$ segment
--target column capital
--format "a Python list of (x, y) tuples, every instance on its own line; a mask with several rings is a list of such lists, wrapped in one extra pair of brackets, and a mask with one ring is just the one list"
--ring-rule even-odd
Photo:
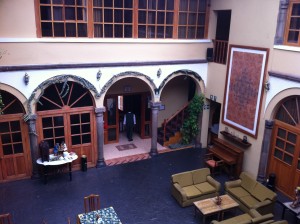
[(97, 114), (101, 113), (100, 114), (105, 112), (106, 110), (106, 108), (104, 107), (98, 107), (100, 108), (95, 108), (95, 113)]
[(25, 114), (23, 118), (25, 122), (31, 121), (35, 121), (37, 119), (37, 115), (35, 114), (26, 114), (26, 116)]
[(280, 0), (280, 8), (283, 9), (287, 9), (287, 8), (289, 4), (289, 0)]
[(161, 101), (157, 102), (155, 102), (151, 101), (150, 104), (152, 109), (159, 109), (161, 105)]
[(274, 121), (272, 120), (265, 120), (265, 128), (268, 129), (272, 129), (274, 125)]

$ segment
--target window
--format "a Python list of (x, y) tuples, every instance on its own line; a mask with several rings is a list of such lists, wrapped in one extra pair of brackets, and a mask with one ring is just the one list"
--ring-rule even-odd
[(206, 37), (207, 33), (207, 21), (208, 15), (207, 10), (208, 0), (36, 0), (37, 22), (38, 37), (74, 37), (107, 38), (143, 38), (166, 39), (202, 39)]
[(285, 33), (285, 41), (284, 41), (286, 45), (300, 46), (299, 31), (300, 33), (300, 1), (298, 0), (291, 0), (289, 6), (288, 15)]

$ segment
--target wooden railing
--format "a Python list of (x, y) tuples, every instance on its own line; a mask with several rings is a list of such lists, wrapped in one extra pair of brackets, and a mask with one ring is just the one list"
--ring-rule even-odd
[(186, 104), (181, 108), (174, 114), (170, 117), (168, 119), (164, 119), (163, 126), (163, 140), (165, 143), (166, 139), (166, 132), (167, 132), (166, 128), (169, 123), (175, 120), (176, 120), (176, 125), (179, 122), (183, 122), (185, 116), (186, 110), (189, 105), (189, 102)]
[(214, 45), (214, 62), (222, 64), (226, 64), (226, 61), (228, 49), (228, 41), (219, 40), (215, 40), (213, 41)]

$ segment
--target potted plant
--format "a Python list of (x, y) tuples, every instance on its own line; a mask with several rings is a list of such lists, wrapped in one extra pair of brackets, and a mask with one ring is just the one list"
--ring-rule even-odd
[(204, 101), (205, 97), (203, 93), (199, 95), (195, 95), (191, 101), (188, 107), (188, 115), (185, 119), (181, 129), (182, 139), (182, 144), (186, 145), (191, 143), (195, 138), (198, 134), (200, 129), (198, 125), (198, 119), (199, 115), (203, 110)]

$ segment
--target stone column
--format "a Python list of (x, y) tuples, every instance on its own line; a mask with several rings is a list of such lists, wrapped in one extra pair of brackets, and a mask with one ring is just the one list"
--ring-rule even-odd
[(283, 44), (285, 28), (286, 22), (287, 12), (289, 4), (289, 0), (280, 0), (279, 10), (278, 15), (277, 21), (277, 25), (275, 37), (274, 44)]
[(98, 149), (97, 147), (98, 153), (98, 157), (96, 167), (98, 168), (107, 166), (106, 165), (104, 159), (104, 123), (103, 114), (105, 111), (105, 107), (101, 107), (103, 108), (95, 108), (97, 129), (97, 135)]
[(29, 116), (27, 121), (26, 121), (29, 127), (30, 149), (31, 153), (32, 165), (32, 174), (31, 178), (34, 179), (39, 178), (38, 166), (36, 162), (39, 157), (38, 139), (36, 138), (38, 137), (36, 133), (36, 120), (37, 116), (35, 114)]
[(152, 156), (154, 156), (158, 154), (157, 147), (157, 137), (158, 119), (158, 113), (161, 103), (162, 102), (151, 102), (152, 116), (152, 129), (151, 127), (152, 132), (151, 145), (151, 149), (149, 154)]
[(267, 167), (269, 155), (270, 144), (273, 126), (274, 124), (274, 122), (270, 120), (266, 120), (265, 123), (265, 128), (263, 140), (262, 145), (260, 160), (258, 174), (257, 180), (260, 182), (264, 182), (266, 178)]

